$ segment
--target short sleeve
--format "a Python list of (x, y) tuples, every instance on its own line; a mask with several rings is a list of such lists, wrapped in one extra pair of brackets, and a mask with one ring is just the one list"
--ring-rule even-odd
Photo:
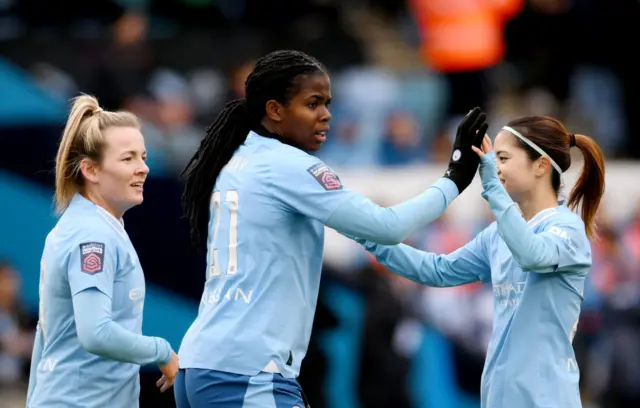
[(275, 198), (293, 211), (318, 220), (325, 223), (340, 204), (352, 197), (355, 193), (345, 187), (339, 177), (330, 167), (320, 160), (307, 154), (296, 154), (278, 163), (274, 163), (271, 168), (270, 180)]
[(88, 229), (76, 235), (70, 244), (70, 250), (67, 267), (68, 277), (72, 295), (76, 294), (89, 288), (95, 288), (111, 298), (117, 270), (117, 242), (112, 235), (106, 231)]

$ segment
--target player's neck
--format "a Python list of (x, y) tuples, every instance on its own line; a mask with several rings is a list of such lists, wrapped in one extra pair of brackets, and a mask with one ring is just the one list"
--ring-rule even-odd
[(280, 139), (280, 135), (278, 134), (277, 130), (274, 125), (270, 123), (265, 119), (261, 122), (261, 124), (253, 131), (262, 136), (276, 139)]
[(116, 211), (116, 209), (109, 205), (105, 199), (100, 195), (90, 191), (85, 191), (80, 194), (86, 199), (105, 210), (114, 217), (118, 220), (122, 219), (124, 213), (121, 211)]
[(542, 211), (549, 208), (553, 208), (558, 206), (557, 195), (551, 188), (544, 188), (536, 191), (533, 191), (527, 194), (522, 195), (518, 203), (524, 218), (528, 221)]

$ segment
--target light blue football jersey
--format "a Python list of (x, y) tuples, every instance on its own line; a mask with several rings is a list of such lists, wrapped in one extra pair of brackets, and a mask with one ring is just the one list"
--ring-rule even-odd
[(526, 223), (514, 203), (497, 179), (485, 181), (485, 194), (497, 221), (478, 234), (470, 243), (448, 255), (438, 255), (418, 250), (405, 245), (385, 246), (359, 240), (384, 265), (395, 273), (417, 282), (434, 287), (449, 287), (480, 281), (492, 284), (494, 296), (494, 315), (493, 334), (488, 350), (482, 381), (482, 408), (577, 408), (582, 406), (578, 389), (579, 373), (572, 345), (578, 322), (586, 277), (591, 266), (591, 247), (586, 235), (584, 223), (579, 216), (562, 205), (542, 211)]
[[(52, 231), (47, 236), (41, 261), (39, 326), (34, 353), (38, 361), (33, 361), (28, 400), (28, 408), (76, 408), (137, 407), (139, 396), (139, 364), (117, 361), (86, 352), (79, 341), (76, 323), (78, 315), (98, 317), (100, 310), (90, 310), (101, 306), (88, 304), (85, 309), (74, 311), (74, 295), (96, 289), (111, 298), (111, 319), (131, 336), (119, 336), (107, 326), (104, 334), (111, 333), (108, 342), (117, 343), (123, 339), (129, 339), (128, 344), (121, 344), (124, 360), (128, 353), (147, 354), (139, 363), (167, 360), (167, 349), (160, 349), (165, 340), (141, 336), (145, 286), (144, 275), (136, 253), (121, 222), (80, 195), (76, 195)], [(118, 352), (112, 352), (117, 359)]]
[(262, 372), (279, 373), (288, 378), (297, 377), (301, 363), (306, 353), (316, 307), (324, 245), (324, 225), (379, 242), (400, 242), (413, 230), (438, 217), (458, 193), (455, 185), (450, 179), (441, 179), (420, 196), (392, 208), (383, 208), (343, 186), (338, 176), (322, 161), (298, 149), (252, 132), (219, 176), (211, 198), (207, 256), (207, 277), (197, 317), (186, 334), (179, 351), (181, 368), (201, 368), (252, 376)]

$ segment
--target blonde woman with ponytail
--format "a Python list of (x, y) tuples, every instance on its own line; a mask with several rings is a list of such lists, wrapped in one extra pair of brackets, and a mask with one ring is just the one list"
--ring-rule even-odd
[(75, 99), (63, 134), (56, 160), (55, 204), (60, 217), (56, 226), (47, 236), (41, 261), (39, 322), (34, 346), (27, 401), (27, 408), (46, 408), (137, 407), (139, 398), (139, 370), (141, 365), (157, 363), (164, 374), (157, 384), (163, 392), (172, 385), (178, 369), (178, 360), (169, 343), (162, 338), (143, 336), (141, 332), (145, 287), (144, 275), (135, 250), (127, 235), (122, 218), (125, 211), (143, 202), (143, 186), (149, 170), (145, 163), (146, 151), (138, 120), (132, 113), (103, 111), (94, 97), (83, 95)]
[[(494, 147), (486, 136), (481, 148), (471, 148), (481, 157), (480, 174), (483, 186), (482, 196), (487, 200), (496, 221), (476, 236), (470, 243), (448, 255), (438, 255), (417, 250), (406, 245), (384, 246), (358, 239), (379, 261), (393, 272), (428, 286), (447, 287), (480, 281), (492, 284), (494, 299), (494, 324), (481, 384), (481, 408), (578, 408), (582, 406), (579, 391), (579, 371), (572, 344), (578, 323), (585, 281), (592, 263), (590, 240), (596, 235), (595, 215), (604, 193), (605, 169), (603, 156), (597, 144), (589, 137), (568, 132), (557, 119), (546, 117), (525, 117), (509, 123), (497, 134)], [(563, 174), (571, 165), (570, 150), (573, 146), (580, 150), (584, 159), (581, 173), (566, 202), (562, 200)]]

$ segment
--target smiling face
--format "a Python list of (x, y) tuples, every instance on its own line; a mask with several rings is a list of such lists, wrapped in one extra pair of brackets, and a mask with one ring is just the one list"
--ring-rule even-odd
[(100, 162), (96, 164), (87, 159), (82, 161), (82, 170), (86, 183), (86, 187), (101, 198), (110, 210), (118, 215), (122, 214), (129, 209), (143, 202), (143, 185), (150, 170), (145, 162), (147, 155), (143, 137), (139, 129), (132, 127), (109, 127), (103, 131), (105, 143)]
[(277, 105), (267, 106), (267, 112), (271, 111), (270, 117), (277, 116), (277, 126), (283, 142), (299, 148), (305, 151), (317, 151), (326, 140), (326, 133), (328, 132), (331, 115), (328, 108), (331, 101), (331, 85), (329, 77), (320, 71), (319, 74), (298, 77), (298, 91), (284, 106), (274, 101), (269, 102)]
[(521, 194), (533, 191), (537, 184), (543, 180), (545, 176), (549, 179), (550, 163), (547, 157), (541, 157), (535, 160), (531, 160), (526, 152), (522, 147), (517, 138), (506, 130), (502, 130), (496, 137), (494, 145), (494, 150), (496, 154), (498, 173), (499, 178), (512, 198), (517, 201), (517, 199)]

